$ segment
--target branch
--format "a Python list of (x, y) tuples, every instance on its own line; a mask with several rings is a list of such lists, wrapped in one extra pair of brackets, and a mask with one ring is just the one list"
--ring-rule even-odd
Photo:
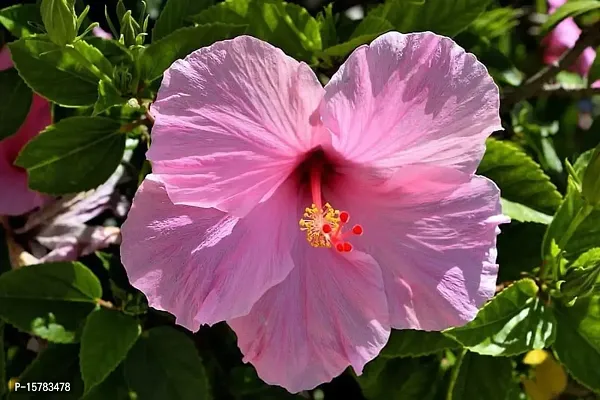
[(543, 96), (553, 95), (569, 97), (578, 98), (585, 98), (590, 97), (596, 95), (600, 95), (600, 87), (596, 88), (592, 87), (567, 87), (558, 84), (554, 85), (543, 85), (543, 91), (539, 94)]
[(566, 69), (577, 61), (580, 56), (587, 47), (595, 47), (600, 44), (600, 22), (597, 22), (586, 30), (579, 38), (574, 47), (566, 51), (555, 64), (547, 66), (531, 77), (522, 85), (510, 92), (506, 92), (503, 96), (503, 103), (502, 107), (508, 107), (524, 99), (532, 97), (539, 91), (543, 89), (544, 84), (551, 80), (561, 71)]

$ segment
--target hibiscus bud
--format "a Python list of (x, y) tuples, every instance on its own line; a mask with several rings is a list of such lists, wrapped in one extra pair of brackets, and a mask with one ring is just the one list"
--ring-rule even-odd
[(596, 207), (600, 205), (600, 144), (594, 151), (585, 171), (582, 184), (582, 192), (584, 197), (592, 206)]
[(77, 34), (77, 17), (74, 8), (74, 0), (42, 0), (41, 7), (41, 14), (44, 25), (50, 39), (58, 45), (65, 45), (73, 42)]
[(141, 28), (132, 16), (131, 12), (129, 9), (125, 14), (121, 21), (121, 35), (125, 45), (129, 47), (135, 45), (137, 42), (137, 37), (140, 32)]
[(560, 292), (568, 302), (578, 298), (585, 297), (591, 295), (594, 291), (596, 283), (600, 274), (600, 263), (590, 268), (577, 268), (569, 271), (565, 277), (565, 282), (560, 287)]
[(113, 81), (119, 92), (125, 94), (132, 93), (132, 83), (133, 79), (132, 75), (129, 71), (128, 67), (124, 65), (121, 65), (114, 68), (113, 75)]

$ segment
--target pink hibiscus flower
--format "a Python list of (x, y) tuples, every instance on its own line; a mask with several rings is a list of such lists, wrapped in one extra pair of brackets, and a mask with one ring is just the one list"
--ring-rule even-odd
[(440, 330), (472, 321), (480, 306), (494, 294), (497, 271), (495, 243), (499, 223), (507, 221), (501, 214), (498, 187), (488, 179), (474, 175), (489, 135), (500, 128), (498, 89), (482, 64), (449, 39), (430, 33), (402, 34), (393, 31), (354, 51), (324, 89), (308, 65), (296, 61), (268, 43), (246, 36), (213, 44), (175, 62), (166, 72), (153, 111), (156, 119), (149, 156), (154, 170), (140, 186), (123, 229), (122, 259), (133, 285), (145, 292), (152, 307), (173, 313), (180, 324), (195, 332), (200, 325), (227, 321), (236, 333), (245, 362), (251, 362), (265, 382), (282, 386), (292, 392), (312, 388), (337, 376), (350, 364), (359, 375), (366, 363), (376, 357), (389, 338), (390, 328)]
[[(51, 115), (50, 104), (40, 96), (34, 94), (28, 115), (18, 131), (13, 135), (0, 141), (0, 186), (6, 189), (0, 191), (0, 215), (19, 215), (27, 212), (41, 205), (44, 201), (45, 197), (40, 193), (30, 190), (27, 183), (27, 174), (25, 170), (12, 164), (25, 144), (51, 123)], [(14, 67), (7, 46), (0, 50), (0, 70), (5, 70)]]
[[(544, 39), (542, 43), (544, 47), (543, 60), (545, 64), (552, 64), (558, 61), (565, 51), (574, 47), (582, 31), (578, 26), (573, 18), (566, 18), (559, 23)], [(592, 48), (588, 46), (574, 64), (568, 69), (584, 77), (588, 74), (597, 52)], [(549, 14), (553, 13), (567, 1), (565, 0), (549, 0)], [(600, 84), (600, 80), (593, 85)]]

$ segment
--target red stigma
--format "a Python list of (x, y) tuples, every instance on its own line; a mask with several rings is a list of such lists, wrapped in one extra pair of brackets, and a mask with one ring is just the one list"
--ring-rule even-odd
[(362, 235), (363, 231), (363, 229), (361, 225), (357, 224), (352, 228), (352, 233), (356, 235)]
[(344, 244), (342, 243), (337, 243), (336, 246), (336, 250), (340, 252), (344, 252)]
[(349, 242), (344, 242), (343, 244), (343, 248), (344, 252), (349, 252), (351, 251), (353, 247), (352, 246)]
[(348, 212), (346, 211), (342, 211), (341, 213), (340, 211), (339, 217), (341, 221), (341, 222), (346, 223), (349, 221), (350, 216)]
[(331, 233), (332, 229), (331, 225), (327, 224), (324, 224), (322, 228), (323, 233), (327, 233), (325, 234)]

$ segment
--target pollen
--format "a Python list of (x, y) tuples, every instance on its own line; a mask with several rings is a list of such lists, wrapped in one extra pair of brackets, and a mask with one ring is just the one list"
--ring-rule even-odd
[(362, 235), (363, 229), (361, 225), (356, 225), (348, 232), (344, 232), (343, 228), (350, 218), (350, 214), (346, 211), (335, 210), (328, 202), (321, 208), (314, 204), (306, 208), (302, 219), (299, 221), (300, 229), (306, 232), (306, 239), (311, 246), (318, 248), (334, 248), (340, 252), (348, 252), (352, 251), (353, 247), (349, 242), (345, 240), (349, 234)]
[(310, 245), (314, 247), (331, 247), (331, 241), (327, 238), (339, 228), (340, 221), (339, 210), (336, 210), (327, 202), (322, 209), (313, 204), (305, 209), (304, 218), (299, 221), (300, 229), (306, 232), (306, 238)]

